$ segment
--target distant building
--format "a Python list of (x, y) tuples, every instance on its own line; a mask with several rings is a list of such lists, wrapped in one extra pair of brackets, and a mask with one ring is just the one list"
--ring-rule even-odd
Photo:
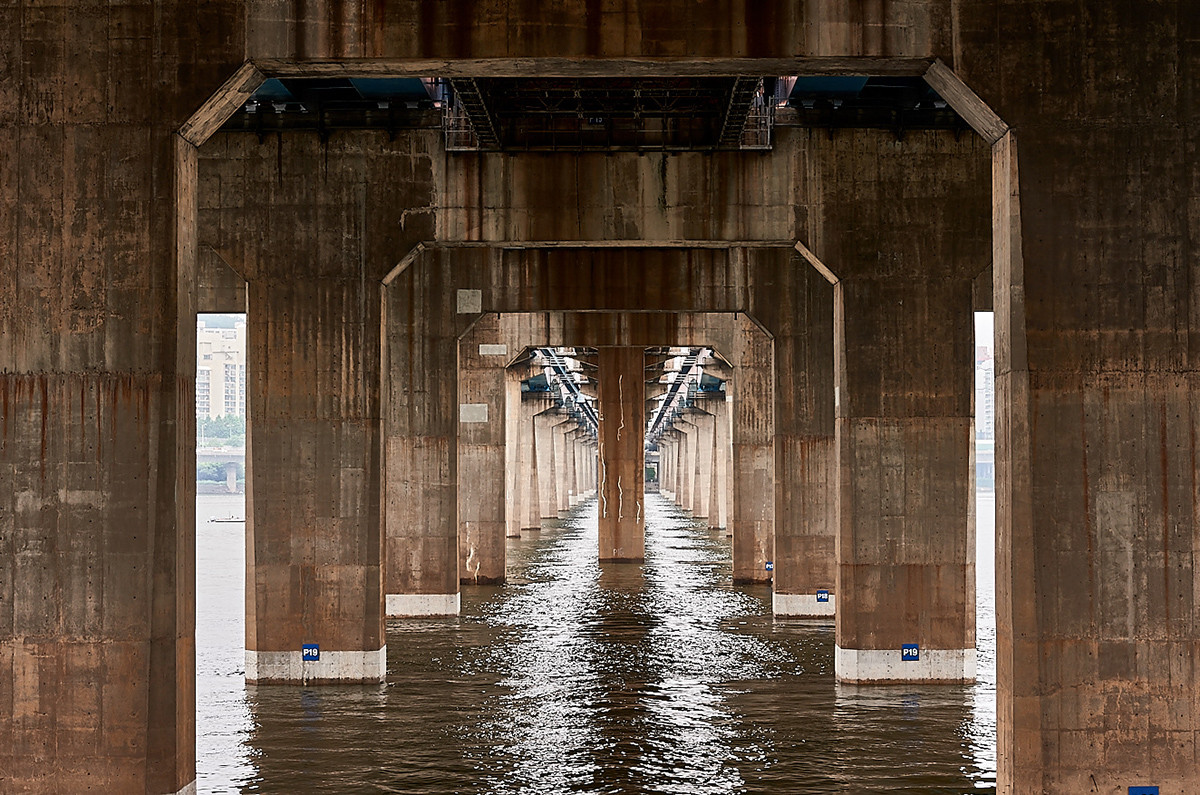
[(975, 366), (975, 418), (976, 438), (983, 440), (995, 440), (995, 427), (994, 423), (995, 411), (994, 362), (990, 346), (977, 346)]
[(197, 320), (197, 356), (196, 407), (197, 417), (216, 418), (222, 416), (245, 416), (246, 384), (246, 326), (244, 322), (237, 322), (233, 328), (207, 328), (205, 320)]

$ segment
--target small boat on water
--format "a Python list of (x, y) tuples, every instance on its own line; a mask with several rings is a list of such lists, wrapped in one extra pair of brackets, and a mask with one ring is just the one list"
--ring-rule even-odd
[(208, 523), (238, 523), (246, 521), (243, 517), (239, 517), (232, 515), (228, 516), (222, 517), (213, 516), (209, 518)]

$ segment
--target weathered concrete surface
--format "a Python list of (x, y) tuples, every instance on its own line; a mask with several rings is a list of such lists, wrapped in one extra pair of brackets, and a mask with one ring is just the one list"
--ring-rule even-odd
[(566, 518), (570, 511), (574, 472), (573, 465), (573, 458), (568, 455), (571, 444), (569, 436), (575, 425), (574, 421), (560, 415), (559, 422), (553, 426), (553, 453), (555, 461), (555, 468), (559, 478), (555, 493), (556, 497), (555, 512), (557, 518)]
[(521, 438), (518, 465), (518, 480), (515, 487), (521, 492), (522, 509), (517, 518), (519, 532), (536, 531), (541, 529), (540, 477), (542, 476), (541, 465), (537, 444), (537, 415), (542, 411), (545, 401), (541, 398), (528, 399), (522, 396), (518, 385), (516, 399), (519, 403), (517, 416), (520, 427)]
[(507, 498), (506, 461), (508, 424), (507, 415), (507, 353), (496, 354), (500, 330), (499, 318), (492, 313), (481, 317), (458, 342), (458, 432), (456, 466), (457, 474), (458, 572), (460, 583), (499, 584), (505, 580), (505, 543), (507, 518), (510, 508)]
[[(201, 165), (203, 240), (237, 268), (247, 283), (249, 339), (249, 440), (247, 504), (247, 677), (258, 682), (350, 678), (383, 679), (379, 651), (383, 646), (382, 538), (380, 512), (379, 303), (370, 284), (386, 266), (376, 245), (396, 242), (394, 230), (381, 231), (382, 240), (359, 234), (370, 222), (371, 208), (362, 195), (369, 161), (394, 164), (404, 158), (367, 154), (358, 141), (346, 140), (332, 150), (313, 139), (295, 137), (277, 141), (275, 153), (251, 139), (221, 138), (208, 144)], [(333, 667), (298, 665), (303, 643), (318, 643), (322, 653), (340, 653), (344, 661)], [(312, 191), (313, 174), (320, 173), (329, 156), (341, 167), (324, 173), (320, 191)]]
[[(482, 313), (550, 313), (556, 332), (582, 341), (617, 340), (606, 344), (660, 344), (678, 334), (678, 314), (734, 314), (747, 308), (764, 314), (807, 273), (807, 266), (791, 246), (715, 247), (663, 246), (615, 248), (505, 247), (486, 245), (430, 245), (415, 254), (385, 287), (386, 360), (393, 363), (386, 372), (385, 445), (429, 452), (434, 457), (422, 463), (427, 481), (439, 471), (454, 471), (455, 452), (433, 429), (449, 428), (457, 417), (454, 378), (437, 381), (431, 373), (456, 350), (456, 337)], [(750, 500), (741, 517), (733, 516), (735, 572), (748, 581), (766, 581), (765, 562), (770, 559), (774, 499), (770, 338), (742, 314), (745, 342), (735, 363), (745, 368), (759, 403), (735, 409), (734, 440), (735, 460), (740, 448), (740, 488)], [(428, 503), (417, 509), (388, 514), (389, 565), (415, 567), (431, 559), (423, 547), (438, 546), (452, 552), (456, 541)], [(559, 442), (555, 437), (555, 481), (573, 480)], [(736, 348), (727, 330), (716, 346), (727, 350)], [(414, 587), (391, 571), (388, 582)], [(398, 388), (416, 379), (422, 388)], [(569, 508), (559, 493), (558, 511)], [(407, 418), (421, 418), (420, 426)]]
[[(839, 514), (837, 636), (840, 663), (859, 656), (839, 677), (860, 680), (903, 678), (966, 680), (974, 678), (974, 536), (972, 444), (973, 346), (972, 283), (987, 249), (988, 183), (986, 148), (974, 137), (957, 141), (946, 133), (911, 134), (901, 153), (893, 136), (862, 132), (852, 141), (833, 141), (822, 160), (821, 234), (814, 235), (813, 250), (837, 277), (835, 327)], [(892, 666), (885, 661), (901, 662), (901, 645), (917, 643), (922, 651), (958, 652), (963, 660), (959, 671), (938, 667), (938, 655), (923, 653), (918, 661)]]
[(556, 493), (558, 480), (553, 453), (552, 427), (557, 421), (557, 412), (552, 408), (547, 408), (534, 416), (535, 451), (537, 456), (540, 519), (557, 519), (557, 502)]
[[(834, 440), (834, 391), (833, 289), (814, 268), (805, 268), (796, 290), (783, 293), (765, 320), (775, 330), (774, 341), (775, 370), (774, 419), (775, 466), (774, 605), (776, 615), (807, 616), (828, 616), (837, 594), (835, 542), (837, 529), (836, 452)], [(830, 602), (817, 602), (817, 591), (829, 591)]]
[(679, 473), (676, 494), (676, 502), (681, 508), (690, 512), (693, 506), (693, 499), (695, 484), (695, 467), (694, 452), (695, 444), (693, 424), (681, 418), (674, 426), (679, 434), (678, 444), (679, 456)]
[[(27, 661), (13, 670), (14, 692), (31, 696), (0, 712), (0, 750), (19, 787), (76, 790), (86, 767), (95, 786), (123, 791), (173, 791), (186, 785), (191, 734), (188, 696), (162, 695), (189, 678), (187, 556), (191, 520), (186, 438), (191, 387), (188, 168), (173, 191), (170, 133), (243, 58), (556, 57), (578, 70), (604, 70), (603, 57), (941, 56), (1017, 131), (996, 149), (996, 272), (1002, 441), (1000, 447), (1000, 791), (1117, 791), (1152, 764), (1164, 792), (1185, 792), (1195, 778), (1196, 682), (1190, 590), (1195, 529), (1190, 447), (1171, 445), (1194, 413), (1193, 314), (1195, 211), (1188, 199), (1196, 171), (1196, 18), (1187, 2), (1064, 7), (1048, 3), (723, 3), (669, 2), (525, 4), (502, 0), (435, 4), (398, 0), (370, 4), (266, 1), (155, 6), (13, 5), (0, 10), (0, 151), (19, 155), (0, 159), (0, 374), (12, 399), (0, 463), (21, 488), (11, 490), (14, 557), (30, 570), (11, 579), (21, 593), (55, 593), (83, 579), (62, 572), (59, 550), (87, 545), (129, 589), (103, 592), (102, 610), (135, 618), (80, 632), (70, 608), (60, 625), (14, 609), (11, 632), (0, 626), (0, 649)], [(99, 395), (130, 393), (141, 447), (127, 456), (107, 446), (93, 464), (41, 447), (39, 427), (72, 427), (74, 378)], [(762, 208), (735, 200), (791, 171), (772, 169), (769, 180), (706, 184), (687, 236), (717, 239)], [(89, 660), (128, 643), (133, 678), (88, 664), (86, 676), (32, 669), (33, 638), (58, 661), (70, 647)], [(440, 452), (393, 441), (391, 471), (413, 462), (441, 500), (451, 475)], [(127, 719), (67, 701), (67, 693), (100, 695), (100, 681), (133, 685), (116, 703), (152, 705)], [(93, 527), (129, 529), (131, 515), (142, 532), (118, 534), (156, 574), (147, 588)], [(659, 238), (653, 224), (629, 224), (630, 234), (605, 237), (630, 207), (655, 206), (649, 190), (594, 227), (597, 239)], [(90, 508), (64, 505), (74, 477), (97, 485)], [(101, 412), (81, 413), (75, 440), (112, 426)], [(392, 491), (393, 505), (426, 499), (406, 482)], [(468, 231), (493, 224), (483, 201)], [(435, 557), (454, 533), (433, 534), (429, 550)], [(546, 199), (561, 210), (582, 188)], [(53, 557), (54, 584), (35, 579)], [(810, 223), (801, 209), (793, 227), (799, 238)], [(511, 61), (501, 67), (530, 71), (530, 61)], [(573, 229), (569, 218), (535, 224)], [(1138, 506), (1126, 516), (1112, 504)]]
[(944, 2), (878, 3), (761, 2), (754, 4), (722, 0), (700, 4), (683, 0), (639, 0), (597, 3), (584, 0), (534, 5), (516, 0), (451, 0), (435, 3), (412, 0), (384, 0), (367, 5), (320, 0), (299, 6), (283, 0), (263, 0), (252, 5), (249, 22), (248, 51), (262, 58), (311, 59), (420, 57), (437, 59), (506, 58), (734, 57), (855, 56), (924, 56), (951, 52), (953, 16)]
[[(204, 146), (200, 176), (202, 241), (250, 281), (251, 329), (260, 323), (265, 334), (279, 333), (301, 360), (279, 388), (278, 443), (257, 441), (262, 425), (252, 397), (253, 481), (282, 514), (268, 517), (258, 495), (253, 497), (255, 545), (265, 549), (273, 543), (261, 533), (277, 533), (280, 544), (304, 527), (322, 526), (322, 533), (292, 550), (289, 579), (311, 577), (318, 586), (299, 589), (304, 605), (293, 605), (327, 636), (321, 649), (374, 651), (382, 647), (382, 612), (376, 608), (381, 551), (379, 431), (381, 405), (378, 283), (395, 264), (396, 253), (433, 234), (433, 213), (412, 209), (430, 205), (433, 194), (432, 134), (388, 142), (385, 133), (341, 137), (326, 144), (302, 135), (281, 136), (262, 146), (252, 137), (218, 136)], [(445, 495), (427, 474), (402, 466), (388, 470), (411, 476), (389, 478), (383, 498), (384, 506), (431, 499), (441, 506)], [(441, 599), (419, 601), (418, 609), (441, 613), (457, 593), (456, 551), (449, 546), (452, 584), (401, 592), (434, 595)], [(270, 621), (271, 626), (287, 626), (286, 636), (252, 641), (247, 648), (274, 652), (299, 649), (294, 621)], [(311, 421), (311, 453), (289, 423), (294, 416), (296, 428)], [(329, 456), (339, 463), (341, 485), (328, 477)], [(323, 604), (341, 603), (339, 616), (325, 616)], [(278, 456), (265, 476), (256, 463)], [(320, 359), (328, 340), (345, 340)], [(260, 372), (272, 362), (252, 361), (251, 372)], [(294, 466), (297, 453), (310, 469), (300, 473)], [(435, 569), (438, 559), (431, 549), (424, 565)], [(259, 611), (283, 606), (270, 600), (258, 604)], [(303, 574), (319, 560), (323, 574)], [(280, 584), (262, 579), (260, 588), (269, 591)], [(304, 284), (293, 284), (297, 269), (306, 276)], [(313, 175), (320, 175), (320, 191), (312, 191)], [(288, 485), (275, 488), (275, 478), (288, 478)], [(455, 522), (452, 493), (448, 521)], [(348, 320), (341, 326), (332, 319), (339, 314)], [(406, 387), (389, 381), (383, 389)], [(248, 621), (248, 635), (258, 631)]]
[[(522, 381), (537, 373), (537, 368), (530, 367), (526, 362), (509, 366), (505, 372), (504, 396), (505, 414), (505, 537), (518, 539), (526, 529), (540, 529), (540, 508), (534, 508), (537, 501), (537, 470), (534, 446), (534, 416), (543, 401), (539, 399), (523, 400), (521, 389)], [(521, 349), (510, 353), (508, 346), (504, 345), (504, 358), (508, 360), (522, 355)]]
[(766, 583), (771, 581), (772, 573), (765, 565), (774, 559), (776, 465), (774, 445), (774, 419), (775, 387), (772, 362), (772, 341), (761, 328), (744, 315), (739, 315), (730, 359), (733, 366), (732, 475), (733, 483), (733, 510), (730, 522), (733, 541), (732, 561), (734, 583)]
[(598, 352), (599, 412), (599, 552), (601, 560), (617, 562), (639, 562), (644, 560), (644, 508), (645, 350), (638, 347), (601, 347)]
[(994, 273), (997, 349), (997, 564), (999, 791), (1125, 792), (1130, 784), (1156, 784), (1164, 794), (1190, 792), (1200, 776), (1196, 569), (1197, 279), (1197, 131), (1196, 72), (1200, 49), (1194, 5), (1173, 3), (1083, 9), (1072, 15), (1042, 4), (1010, 9), (1002, 27), (979, 8), (961, 17), (961, 72), (1014, 131), (994, 147)]
[(701, 410), (693, 410), (690, 415), (697, 430), (697, 456), (696, 479), (693, 514), (709, 522), (711, 514), (711, 500), (714, 492), (713, 487), (715, 420), (713, 416)]
[(242, 58), (243, 20), (236, 3), (135, 5), (62, 2), (54, 4), (9, 3), (0, 9), (0, 770), (6, 792), (174, 792), (194, 782), (194, 374), (194, 223), (188, 221), (194, 207), (194, 152), (172, 139), (172, 132)]

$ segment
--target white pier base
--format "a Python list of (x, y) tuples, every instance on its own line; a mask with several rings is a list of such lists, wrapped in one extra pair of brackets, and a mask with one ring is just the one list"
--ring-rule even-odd
[(421, 617), (452, 616), (459, 615), (461, 599), (459, 592), (451, 594), (387, 594), (386, 599), (386, 613), (388, 617)]
[(919, 649), (919, 659), (915, 661), (903, 660), (901, 649), (877, 650), (863, 650), (845, 649), (835, 645), (835, 673), (838, 681), (848, 683), (959, 682), (974, 682), (976, 678), (976, 649), (951, 650)]
[(816, 594), (797, 594), (773, 593), (773, 612), (777, 616), (804, 618), (831, 618), (835, 616), (835, 605), (836, 595), (830, 593), (828, 601), (818, 602)]
[(253, 684), (278, 683), (282, 684), (312, 682), (340, 682), (353, 683), (382, 682), (386, 677), (386, 646), (378, 650), (370, 651), (350, 651), (320, 650), (320, 660), (302, 660), (302, 650), (260, 652), (246, 649), (246, 682)]

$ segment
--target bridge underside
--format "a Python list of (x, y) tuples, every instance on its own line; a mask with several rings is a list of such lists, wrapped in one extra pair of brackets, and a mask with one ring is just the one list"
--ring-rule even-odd
[[(143, 7), (65, 2), (0, 8), (0, 245), (0, 775), (12, 791), (184, 792), (194, 788), (194, 395), (196, 311), (247, 310), (251, 343), (247, 677), (255, 680), (376, 681), (383, 675), (385, 615), (456, 610), (466, 523), (503, 547), (508, 480), (479, 496), (470, 468), (508, 460), (509, 437), (562, 450), (580, 490), (604, 487), (554, 422), (510, 400), (516, 361), (490, 361), (480, 347), (587, 346), (621, 385), (650, 347), (707, 346), (721, 353), (731, 387), (726, 511), (737, 578), (761, 581), (771, 559), (778, 613), (814, 611), (819, 590), (835, 597), (838, 676), (851, 681), (970, 679), (974, 662), (971, 309), (994, 307), (997, 332), (997, 550), (999, 791), (1120, 792), (1138, 783), (1186, 793), (1198, 777), (1196, 574), (1197, 302), (1197, 33), (1183, 1), (1064, 12), (1054, 3), (756, 3), (743, 14), (687, 2), (557, 3), (546, 9), (508, 2), (247, 3), (240, 0)], [(697, 449), (717, 446), (720, 423), (709, 409), (683, 419), (666, 444), (696, 506)], [(635, 423), (645, 403), (599, 375), (598, 399)], [(613, 558), (637, 558), (638, 531), (620, 512), (608, 538)], [(639, 449), (599, 426), (599, 445), (632, 473)], [(331, 651), (318, 670), (300, 656), (309, 641)], [(911, 641), (929, 651), (915, 667), (898, 650)]]

